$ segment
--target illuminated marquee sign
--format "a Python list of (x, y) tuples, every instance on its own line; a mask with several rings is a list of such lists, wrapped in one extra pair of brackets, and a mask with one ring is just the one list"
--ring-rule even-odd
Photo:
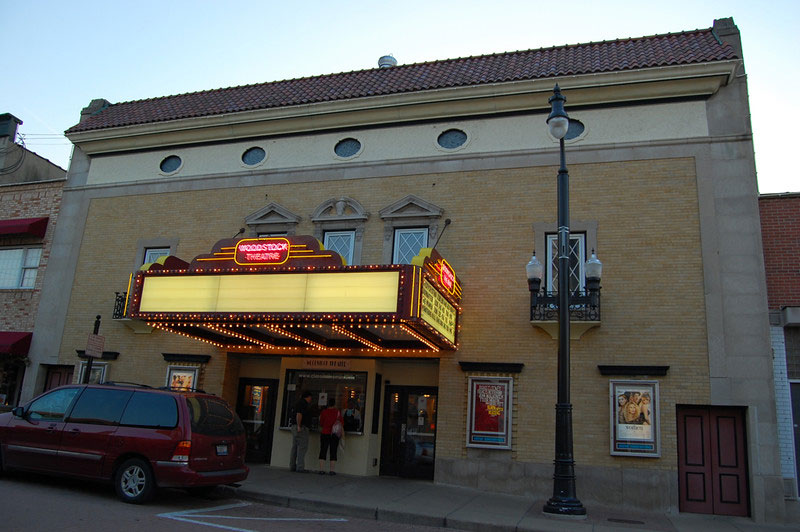
[[(190, 263), (171, 256), (142, 267), (133, 280), (128, 315), (151, 326), (204, 341), (221, 348), (238, 350), (249, 349), (293, 353), (369, 353), (416, 356), (438, 351), (456, 349), (462, 287), (461, 280), (436, 250), (426, 247), (410, 264), (346, 266), (338, 253), (326, 249), (311, 235), (292, 235), (287, 237), (234, 238), (217, 241), (210, 253), (198, 255)], [(308, 364), (328, 364), (330, 369), (341, 362), (315, 358)]]
[(455, 344), (456, 322), (457, 312), (455, 307), (442, 295), (435, 288), (429, 281), (423, 279), (421, 303), (422, 301), (421, 318), (451, 342)]
[(447, 289), (450, 294), (454, 293), (455, 287), (455, 273), (446, 260), (442, 259), (440, 262), (440, 271), (439, 280), (443, 287)]
[(454, 270), (450, 265), (435, 249), (429, 248), (423, 248), (416, 257), (412, 258), (412, 264), (418, 266), (431, 275), (436, 284), (450, 296), (454, 298), (456, 302), (460, 301), (462, 288), (460, 281)]
[(239, 265), (277, 265), (285, 263), (288, 260), (290, 247), (289, 241), (285, 238), (262, 238), (258, 239), (243, 239), (238, 241), (235, 248), (234, 262)]

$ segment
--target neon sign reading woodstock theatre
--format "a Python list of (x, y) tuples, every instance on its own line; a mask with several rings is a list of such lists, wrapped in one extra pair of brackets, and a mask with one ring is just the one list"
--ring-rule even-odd
[(270, 238), (268, 239), (243, 239), (237, 242), (235, 250), (234, 262), (239, 265), (267, 264), (276, 265), (285, 263), (288, 259), (290, 246), (288, 240), (284, 238)]

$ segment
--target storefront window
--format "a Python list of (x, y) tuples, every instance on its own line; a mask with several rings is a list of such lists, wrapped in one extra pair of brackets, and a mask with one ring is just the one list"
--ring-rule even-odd
[(362, 433), (364, 428), (366, 387), (367, 381), (367, 372), (337, 372), (306, 370), (287, 370), (285, 392), (281, 417), (281, 427), (287, 428), (293, 413), (293, 408), (305, 390), (312, 393), (311, 411), (312, 421), (312, 430), (318, 430), (319, 413), (327, 406), (328, 397), (334, 397), (336, 401), (336, 407), (341, 410), (344, 418), (344, 428), (346, 432)]

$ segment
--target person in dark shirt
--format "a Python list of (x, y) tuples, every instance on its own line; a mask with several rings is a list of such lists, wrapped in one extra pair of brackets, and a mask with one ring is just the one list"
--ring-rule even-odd
[(312, 398), (312, 394), (306, 390), (294, 406), (294, 419), (291, 420), (292, 444), (290, 456), (290, 471), (295, 471), (301, 473), (306, 473), (304, 460), (308, 448), (311, 419), (310, 405)]

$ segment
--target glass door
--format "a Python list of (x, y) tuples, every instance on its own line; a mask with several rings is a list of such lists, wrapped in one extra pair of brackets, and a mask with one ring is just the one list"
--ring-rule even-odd
[(434, 469), (438, 389), (433, 387), (386, 386), (381, 458), (381, 474), (411, 478), (433, 479)]
[(275, 415), (278, 380), (268, 379), (240, 378), (239, 383), (239, 388), (236, 411), (244, 425), (247, 440), (246, 461), (251, 462), (270, 463)]

